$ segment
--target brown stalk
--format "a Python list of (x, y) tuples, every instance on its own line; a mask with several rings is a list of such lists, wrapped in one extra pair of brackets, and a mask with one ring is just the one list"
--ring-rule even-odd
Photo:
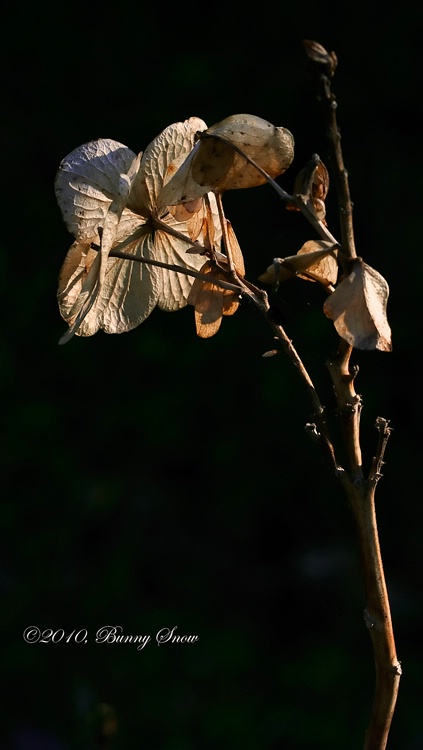
[[(396, 702), (401, 672), (401, 667), (397, 658), (389, 602), (380, 549), (375, 510), (375, 492), (390, 431), (387, 420), (378, 417), (376, 424), (379, 434), (378, 448), (367, 481), (363, 476), (360, 442), (360, 425), (361, 397), (355, 393), (354, 382), (357, 369), (350, 366), (351, 346), (340, 340), (337, 356), (327, 364), (333, 381), (342, 428), (348, 463), (348, 471), (338, 475), (345, 489), (355, 519), (361, 553), (366, 603), (364, 616), (372, 641), (376, 675), (376, 684), (371, 716), (364, 743), (364, 750), (385, 750)], [(304, 46), (316, 84), (318, 97), (321, 103), (326, 124), (329, 147), (329, 162), (334, 174), (339, 206), (344, 270), (348, 272), (348, 266), (357, 256), (355, 247), (350, 192), (347, 172), (343, 161), (340, 133), (336, 117), (337, 103), (331, 88), (331, 83), (337, 63), (334, 53), (328, 53), (319, 43), (305, 40)]]

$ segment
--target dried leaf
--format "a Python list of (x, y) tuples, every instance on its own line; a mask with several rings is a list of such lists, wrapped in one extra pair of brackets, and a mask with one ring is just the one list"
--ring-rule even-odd
[[(332, 266), (328, 268), (324, 265), (327, 258), (330, 257), (337, 270), (337, 263), (335, 258), (331, 256), (336, 252), (332, 243), (321, 241), (309, 241), (302, 247), (297, 255), (291, 256), (284, 258), (275, 258), (273, 263), (263, 274), (259, 276), (259, 280), (264, 283), (272, 284), (283, 281), (298, 275), (302, 278), (319, 281), (325, 285), (335, 283), (327, 280), (327, 276), (334, 272)], [(309, 272), (313, 279), (304, 275), (306, 271)]]
[[(327, 168), (317, 155), (315, 155), (306, 166), (300, 170), (295, 180), (294, 187), (294, 194), (299, 194), (310, 200), (318, 219), (326, 224), (325, 218), (326, 214), (325, 200), (327, 196), (329, 188), (329, 174)], [(287, 210), (300, 211), (300, 208), (296, 204), (288, 202), (286, 205)]]
[(377, 349), (383, 351), (391, 351), (391, 333), (386, 314), (386, 309), (389, 290), (387, 282), (377, 271), (358, 259), (355, 264), (353, 271), (339, 284), (334, 292), (326, 300), (323, 309), (325, 314), (332, 319), (339, 335), (351, 345), (357, 348), (366, 350)]
[[(311, 281), (317, 281), (326, 286), (331, 286), (335, 284), (337, 280), (338, 274), (337, 249), (329, 242), (321, 240), (312, 240), (306, 242), (298, 252), (299, 255), (310, 257), (310, 253), (319, 253), (319, 257), (315, 255), (316, 261), (307, 267), (307, 273), (298, 273), (301, 278)], [(322, 256), (319, 251), (326, 249), (330, 252)]]

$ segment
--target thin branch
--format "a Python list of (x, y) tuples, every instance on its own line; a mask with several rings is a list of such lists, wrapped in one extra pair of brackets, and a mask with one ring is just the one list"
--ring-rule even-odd
[(383, 459), (387, 444), (389, 438), (392, 430), (389, 426), (389, 420), (379, 417), (376, 420), (375, 426), (379, 433), (379, 440), (376, 455), (373, 459), (372, 466), (369, 476), (369, 481), (376, 484), (382, 476), (381, 469), (384, 463)]
[(222, 197), (220, 193), (215, 193), (216, 200), (221, 228), (222, 232), (222, 238), (228, 261), (228, 263), (231, 274), (236, 276), (236, 271), (232, 255), (231, 247), (230, 242), (228, 236), (228, 230), (226, 220), (224, 214), (222, 203)]
[(182, 233), (175, 229), (171, 226), (162, 221), (157, 217), (152, 216), (149, 221), (152, 227), (159, 230), (163, 231), (172, 236), (185, 242), (189, 244), (189, 250), (194, 249), (201, 255), (207, 254), (208, 250), (198, 242), (192, 240), (186, 235)]
[(341, 242), (345, 256), (352, 260), (357, 257), (355, 245), (353, 225), (353, 206), (350, 195), (348, 173), (344, 164), (341, 145), (341, 136), (337, 121), (337, 101), (331, 87), (331, 81), (335, 73), (337, 62), (336, 57), (333, 52), (329, 53), (320, 45), (305, 39), (303, 43), (307, 55), (311, 62), (317, 90), (317, 96), (321, 104), (327, 129), (329, 161), (334, 174), (340, 214)]
[(208, 138), (213, 138), (226, 144), (256, 169), (275, 190), (283, 201), (295, 205), (312, 225), (323, 240), (328, 241), (338, 246), (338, 242), (323, 223), (317, 217), (311, 202), (308, 198), (302, 195), (291, 195), (281, 188), (275, 180), (259, 165), (230, 140), (221, 135), (212, 133), (210, 134), (205, 131), (201, 135), (201, 139)]
[(324, 463), (337, 475), (345, 472), (336, 460), (334, 447), (329, 434), (326, 421), (325, 411), (313, 382), (306, 368), (292, 342), (281, 325), (276, 323), (272, 319), (266, 292), (260, 290), (261, 299), (257, 294), (251, 293), (250, 299), (265, 317), (274, 333), (275, 337), (281, 344), (286, 354), (296, 368), (305, 386), (312, 405), (314, 423), (306, 424), (306, 431), (319, 446), (322, 452)]
[[(197, 278), (210, 284), (210, 277), (198, 271), (185, 267), (167, 263), (141, 256), (137, 256), (116, 250), (112, 250), (108, 256), (129, 261), (147, 264), (163, 268), (192, 277)], [(238, 285), (215, 278), (213, 278), (213, 284), (225, 289), (241, 294), (243, 289)]]

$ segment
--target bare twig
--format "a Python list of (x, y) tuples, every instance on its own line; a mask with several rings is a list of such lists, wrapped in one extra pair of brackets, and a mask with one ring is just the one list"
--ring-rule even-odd
[(341, 242), (344, 254), (351, 260), (357, 257), (355, 246), (353, 226), (353, 206), (350, 196), (348, 174), (344, 164), (341, 145), (341, 137), (336, 115), (337, 109), (337, 100), (331, 88), (331, 81), (335, 73), (337, 62), (336, 57), (333, 52), (328, 53), (323, 47), (306, 39), (303, 43), (307, 55), (312, 64), (317, 88), (317, 96), (321, 102), (327, 130), (329, 161), (333, 171), (337, 191), (340, 216), (341, 234)]
[(256, 169), (274, 189), (283, 201), (294, 205), (300, 210), (315, 229), (322, 239), (330, 242), (339, 247), (338, 242), (323, 223), (317, 217), (311, 202), (306, 196), (300, 195), (291, 195), (284, 190), (270, 175), (234, 143), (220, 134), (210, 133), (204, 132), (200, 134), (202, 139), (211, 138), (218, 140), (226, 144)]
[(216, 193), (216, 200), (221, 228), (222, 232), (222, 237), (224, 248), (225, 248), (229, 267), (231, 274), (236, 276), (236, 272), (229, 239), (228, 236), (228, 230), (222, 204), (222, 197), (220, 193)]
[(296, 368), (307, 389), (313, 410), (313, 416), (314, 422), (306, 425), (306, 430), (310, 437), (317, 443), (321, 450), (324, 463), (337, 475), (345, 473), (338, 463), (336, 459), (334, 447), (330, 437), (326, 421), (325, 410), (321, 402), (313, 382), (309, 374), (295, 348), (281, 325), (274, 323), (269, 315), (269, 306), (265, 312), (268, 322), (275, 334), (275, 338), (281, 343), (286, 353)]
[[(184, 267), (144, 257), (145, 256), (135, 256), (129, 253), (122, 252), (115, 249), (109, 253), (109, 257), (114, 257), (120, 259), (147, 264), (167, 269), (181, 274), (200, 279), (208, 283), (210, 282), (210, 277), (198, 271)], [(237, 284), (227, 282), (213, 277), (213, 284), (222, 288), (242, 294), (242, 288)], [(185, 238), (188, 242), (189, 244), (188, 238)]]

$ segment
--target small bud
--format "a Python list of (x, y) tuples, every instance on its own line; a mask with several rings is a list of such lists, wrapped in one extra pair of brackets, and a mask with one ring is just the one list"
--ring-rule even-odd
[(317, 64), (325, 65), (327, 68), (328, 75), (333, 76), (337, 66), (337, 58), (334, 52), (328, 52), (322, 45), (315, 41), (309, 40), (303, 40), (303, 46), (308, 59)]

